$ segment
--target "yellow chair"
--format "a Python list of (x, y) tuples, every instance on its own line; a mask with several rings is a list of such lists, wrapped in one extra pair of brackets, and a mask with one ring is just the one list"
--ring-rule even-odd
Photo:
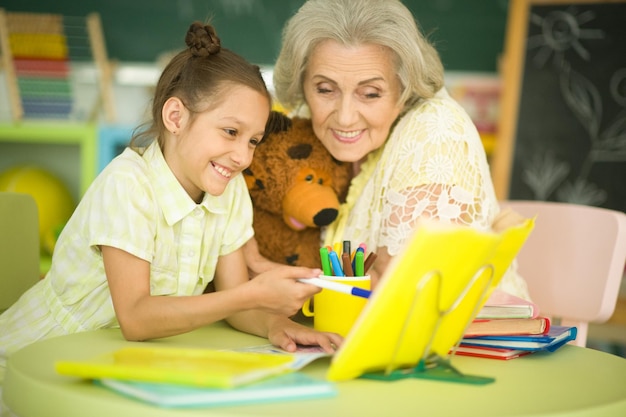
[(588, 323), (605, 323), (614, 313), (626, 261), (626, 216), (623, 212), (595, 207), (565, 203), (534, 201), (503, 201), (500, 206), (511, 208), (526, 217), (537, 216), (534, 229), (518, 256), (518, 271), (528, 284), (531, 297), (540, 309), (540, 314), (566, 325), (578, 327), (577, 339), (573, 344), (586, 346)]
[(0, 192), (0, 313), (9, 307), (28, 289), (40, 279), (39, 268), (39, 260), (40, 250), (39, 241), (38, 210), (34, 198), (28, 194), (11, 192)]

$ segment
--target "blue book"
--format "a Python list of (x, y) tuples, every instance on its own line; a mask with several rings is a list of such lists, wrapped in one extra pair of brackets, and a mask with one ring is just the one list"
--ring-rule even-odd
[(94, 383), (130, 398), (161, 407), (176, 408), (189, 408), (227, 406), (280, 401), (326, 398), (336, 396), (337, 390), (333, 383), (325, 380), (316, 379), (305, 374), (296, 372), (273, 377), (259, 382), (234, 388), (210, 388), (162, 383), (158, 383), (122, 380), (105, 378), (94, 380)]
[(464, 337), (461, 341), (461, 345), (470, 346), (479, 346), (497, 348), (504, 348), (531, 351), (542, 351), (540, 350), (554, 351), (564, 344), (568, 342), (576, 339), (577, 331), (577, 327), (559, 326), (552, 326), (546, 335), (501, 335), (469, 337)]

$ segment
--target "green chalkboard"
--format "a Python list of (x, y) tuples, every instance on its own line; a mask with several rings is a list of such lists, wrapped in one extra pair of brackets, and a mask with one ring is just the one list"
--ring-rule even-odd
[(626, 25), (626, 0), (513, 0), (502, 81), (508, 88), (503, 90), (499, 141), (493, 160), (494, 185), (499, 199), (556, 201), (597, 206), (626, 212), (626, 110)]
[[(59, 13), (68, 16), (84, 16), (91, 12), (98, 12), (101, 17), (109, 58), (123, 62), (154, 62), (161, 53), (180, 49), (184, 44), (183, 40), (186, 28), (194, 20), (205, 21), (210, 16), (225, 46), (238, 52), (249, 60), (258, 64), (272, 65), (277, 55), (280, 45), (280, 35), (283, 24), (299, 7), (305, 0), (84, 0), (3, 0), (1, 6), (10, 12)], [(410, 8), (425, 31), (436, 44), (447, 70), (496, 72), (497, 59), (502, 50), (508, 2), (504, 0), (450, 0), (434, 1), (406, 0), (405, 4)]]

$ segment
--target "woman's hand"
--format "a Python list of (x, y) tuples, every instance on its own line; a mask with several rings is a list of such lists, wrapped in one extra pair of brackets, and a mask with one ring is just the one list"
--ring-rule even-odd
[(371, 281), (371, 290), (373, 290), (377, 287), (378, 283), (384, 274), (387, 267), (393, 258), (388, 252), (386, 247), (380, 247), (376, 252), (377, 257), (374, 263), (370, 269), (367, 273), (370, 277)]
[(492, 231), (499, 233), (503, 231), (512, 226), (520, 225), (522, 223), (527, 219), (517, 212), (509, 208), (505, 208), (498, 213), (492, 224)]
[(272, 344), (290, 352), (294, 352), (297, 348), (297, 345), (313, 345), (322, 347), (325, 352), (332, 354), (343, 343), (343, 339), (339, 334), (324, 332), (320, 332), (300, 324), (294, 322), (287, 318), (281, 317), (277, 317), (271, 324), (268, 330), (268, 339)]

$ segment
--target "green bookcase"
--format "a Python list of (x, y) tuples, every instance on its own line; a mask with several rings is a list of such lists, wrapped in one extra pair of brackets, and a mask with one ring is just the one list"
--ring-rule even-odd
[[(0, 173), (14, 166), (37, 166), (50, 172), (60, 179), (68, 188), (75, 202), (78, 202), (97, 174), (97, 128), (96, 124), (76, 123), (61, 121), (29, 121), (17, 123), (0, 123)], [(50, 257), (44, 254), (41, 259), (41, 270), (43, 274), (49, 269)]]

